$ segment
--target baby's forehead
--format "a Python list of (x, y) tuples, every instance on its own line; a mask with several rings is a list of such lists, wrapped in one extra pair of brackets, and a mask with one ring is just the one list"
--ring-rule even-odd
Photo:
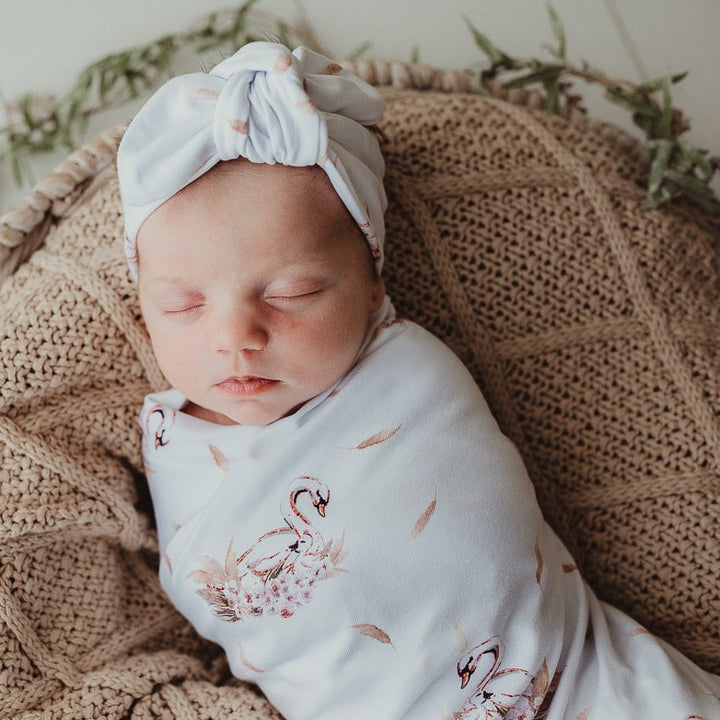
[[(294, 167), (277, 164), (252, 163), (244, 158), (220, 163), (158, 207), (141, 226), (138, 237), (138, 264), (149, 254), (155, 258), (153, 265), (179, 255), (204, 254), (208, 243), (213, 243), (230, 228), (248, 251), (245, 257), (248, 262), (260, 253), (277, 251), (300, 262), (310, 263), (309, 258), (327, 259), (329, 246), (335, 246), (333, 255), (356, 256), (358, 246), (376, 275), (374, 259), (365, 237), (322, 168), (315, 166)], [(263, 236), (260, 246), (243, 241)], [(286, 241), (280, 245), (276, 242), (279, 237)], [(293, 251), (288, 249), (288, 245), (296, 246)]]
[[(278, 164), (255, 163), (243, 158), (228, 161), (221, 161), (207, 172), (174, 194), (151, 213), (150, 217), (171, 213), (181, 207), (186, 213), (203, 215), (208, 209), (208, 202), (231, 203), (239, 197), (244, 201), (251, 201), (255, 198), (272, 199), (269, 209), (280, 208), (289, 203), (283, 201), (292, 196), (303, 210), (312, 213), (314, 206), (333, 206), (357, 228), (356, 224), (325, 172), (318, 166), (289, 166)], [(145, 222), (138, 233), (141, 238), (145, 225), (152, 224)]]
[(289, 205), (285, 200), (289, 197), (294, 198), (293, 209), (300, 209), (301, 215), (295, 219), (299, 225), (314, 224), (326, 220), (329, 224), (341, 222), (346, 230), (355, 234), (366, 244), (365, 237), (327, 175), (320, 166), (291, 166), (279, 164), (255, 163), (243, 158), (220, 162), (207, 173), (196, 180), (189, 188), (200, 187), (214, 197), (229, 197), (238, 193), (251, 200), (256, 197), (273, 198), (272, 209), (278, 208), (278, 212)]

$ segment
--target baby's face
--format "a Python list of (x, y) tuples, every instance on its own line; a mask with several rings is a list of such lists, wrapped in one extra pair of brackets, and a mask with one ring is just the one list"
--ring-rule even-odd
[(366, 334), (372, 313), (380, 307), (384, 296), (384, 283), (374, 275), (367, 246), (355, 223), (320, 168), (295, 168), (254, 164), (242, 160), (224, 164), (175, 195), (149, 216), (138, 235), (140, 304), (158, 363), (168, 381), (190, 400), (185, 411), (216, 423), (266, 424), (283, 417), (314, 396), (328, 389), (350, 369)]

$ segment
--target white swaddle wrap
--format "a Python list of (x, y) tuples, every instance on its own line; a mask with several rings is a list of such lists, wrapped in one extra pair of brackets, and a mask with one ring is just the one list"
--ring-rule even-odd
[(336, 385), (289, 416), (266, 426), (217, 426), (181, 412), (185, 399), (175, 390), (148, 396), (143, 410), (144, 454), (158, 525), (161, 554), (160, 582), (172, 601), (203, 635), (224, 647), (234, 675), (257, 683), (288, 720), (488, 720), (492, 719), (607, 720), (720, 718), (720, 680), (703, 672), (621, 613), (599, 602), (587, 588), (563, 545), (542, 519), (531, 484), (514, 446), (501, 434), (470, 374), (443, 344), (413, 323), (394, 321), (388, 301), (356, 366)]
[(137, 273), (136, 239), (142, 223), (157, 207), (220, 162), (243, 157), (255, 163), (321, 167), (369, 243), (378, 271), (382, 268), (383, 218), (387, 203), (382, 182), (384, 163), (377, 139), (368, 127), (378, 123), (386, 103), (374, 88), (329, 59), (303, 47), (291, 52), (277, 43), (257, 42), (248, 44), (207, 73), (195, 73), (175, 77), (162, 86), (139, 111), (128, 128), (119, 147), (117, 163), (125, 221), (126, 255), (134, 277)]
[[(186, 399), (175, 390), (147, 396), (142, 414), (144, 460), (156, 515), (161, 555), (160, 580), (170, 599), (203, 635), (223, 646), (235, 676), (257, 683), (288, 720), (610, 720), (720, 720), (720, 680), (703, 672), (621, 613), (600, 603), (587, 588), (562, 543), (543, 520), (530, 482), (515, 447), (501, 434), (470, 374), (443, 344), (413, 323), (396, 321), (388, 298), (375, 316), (355, 365), (339, 382), (286, 417), (264, 426), (216, 425), (183, 412)], [(222, 160), (245, 157), (254, 162), (321, 166), (368, 241), (379, 270), (382, 260), (384, 195), (382, 158), (374, 135), (365, 127), (377, 121), (384, 105), (377, 92), (327, 59), (302, 49), (292, 53), (272, 43), (252, 43), (211, 71), (170, 80), (139, 112), (120, 146), (118, 162), (131, 270), (136, 271), (136, 237), (141, 224), (155, 208)]]

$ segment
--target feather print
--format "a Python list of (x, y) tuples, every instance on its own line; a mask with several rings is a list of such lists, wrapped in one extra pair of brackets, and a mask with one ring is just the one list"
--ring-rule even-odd
[(586, 708), (577, 716), (576, 720), (589, 720), (587, 719), (591, 716), (590, 715), (591, 708)]
[(650, 633), (648, 630), (641, 626), (639, 626), (629, 634), (629, 637), (634, 637), (640, 635), (649, 635)]
[(536, 540), (534, 549), (537, 561), (536, 580), (539, 587), (541, 587), (541, 578), (544, 566), (544, 562), (542, 554), (540, 548), (539, 544), (539, 540)]
[(224, 562), (224, 571), (227, 576), (231, 576), (235, 572), (237, 563), (235, 555), (232, 551), (232, 539), (228, 546), (225, 557)]
[(388, 644), (395, 649), (390, 637), (382, 630), (378, 626), (371, 624), (358, 624), (351, 627), (358, 630), (363, 634), (384, 644)]
[(563, 564), (562, 567), (564, 573), (568, 574), (572, 572), (577, 571), (578, 569), (577, 565), (574, 563), (571, 563), (567, 564)]
[(250, 125), (248, 120), (238, 119), (228, 119), (228, 123), (234, 131), (244, 135), (248, 135)]
[(469, 643), (467, 638), (461, 626), (456, 622), (454, 625), (455, 632), (457, 641), (457, 645), (456, 645), (458, 653), (465, 653), (469, 648)]
[(550, 676), (547, 664), (546, 659), (543, 659), (543, 663), (537, 675), (533, 678), (531, 694), (529, 698), (529, 703), (530, 707), (535, 708), (540, 706), (547, 692), (550, 685)]
[(273, 71), (282, 73), (289, 69), (292, 64), (292, 56), (288, 53), (283, 53), (278, 59), (273, 69)]
[(221, 470), (226, 471), (229, 469), (229, 464), (226, 457), (224, 455), (215, 445), (207, 444), (212, 456), (215, 463)]
[(437, 502), (437, 497), (435, 497), (422, 514), (417, 521), (410, 535), (409, 539), (412, 540), (419, 536), (423, 531), (435, 511)]
[(253, 672), (257, 673), (261, 673), (265, 672), (265, 671), (255, 666), (249, 662), (242, 649), (239, 647), (240, 658), (243, 665)]
[(310, 99), (302, 101), (295, 103), (295, 107), (296, 107), (309, 113), (317, 113), (317, 109)]
[[(336, 545), (335, 545), (334, 540), (330, 540), (325, 547), (324, 550), (328, 555), (332, 564), (335, 566), (339, 565), (345, 557), (344, 546), (344, 531)], [(336, 571), (348, 572), (346, 570), (335, 567)]]
[(336, 63), (331, 63), (326, 66), (322, 74), (331, 75), (335, 75), (339, 73), (343, 70), (342, 66)]
[(352, 449), (362, 450), (384, 442), (391, 438), (399, 431), (402, 426), (402, 424), (391, 430), (384, 430), (377, 433), (368, 438)]
[(219, 96), (218, 92), (210, 89), (204, 88), (194, 88), (191, 92), (192, 97), (199, 99), (217, 100)]

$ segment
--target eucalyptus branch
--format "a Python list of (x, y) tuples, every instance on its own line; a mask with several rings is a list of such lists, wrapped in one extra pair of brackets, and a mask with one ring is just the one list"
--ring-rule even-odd
[(1, 99), (7, 118), (6, 126), (0, 127), (0, 161), (10, 161), (17, 185), (21, 185), (28, 174), (28, 158), (33, 155), (48, 152), (61, 146), (70, 152), (79, 145), (90, 121), (93, 116), (124, 104), (152, 90), (172, 75), (180, 51), (189, 49), (201, 54), (213, 50), (231, 53), (250, 41), (270, 37), (289, 46), (304, 44), (326, 54), (305, 17), (292, 26), (276, 16), (253, 8), (258, 0), (249, 0), (237, 8), (208, 14), (186, 31), (161, 37), (145, 45), (109, 55), (91, 64), (80, 73), (75, 83), (67, 93), (59, 97), (27, 93), (11, 104)]
[[(8, 119), (0, 131), (0, 161), (10, 161), (18, 186), (29, 174), (29, 157), (63, 147), (69, 151), (79, 145), (92, 117), (148, 93), (173, 74), (180, 51), (188, 49), (201, 55), (212, 50), (230, 54), (249, 41), (271, 37), (290, 46), (304, 44), (326, 55), (332, 55), (318, 40), (305, 13), (292, 26), (273, 14), (255, 9), (258, 0), (248, 0), (237, 8), (211, 13), (183, 32), (164, 36), (145, 45), (109, 55), (93, 63), (80, 73), (73, 87), (64, 95), (57, 97), (27, 93), (11, 104), (0, 97)], [(607, 98), (631, 112), (634, 123), (644, 132), (651, 161), (644, 207), (653, 207), (680, 197), (686, 198), (704, 210), (713, 221), (720, 224), (720, 203), (709, 185), (720, 166), (720, 159), (694, 147), (681, 136), (690, 128), (687, 118), (672, 102), (671, 87), (685, 78), (685, 72), (640, 84), (608, 76), (584, 63), (578, 66), (568, 60), (565, 30), (555, 10), (547, 6), (555, 44), (546, 48), (552, 59), (519, 58), (502, 51), (470, 22), (466, 21), (477, 45), (488, 59), (481, 69), (471, 69), (478, 92), (491, 93), (498, 82), (507, 89), (532, 87), (540, 90), (547, 111), (568, 116), (574, 111), (586, 112), (581, 96), (574, 91), (575, 80), (604, 87)], [(365, 52), (369, 46), (367, 42), (354, 51), (356, 56)]]
[(685, 78), (687, 73), (666, 76), (641, 84), (607, 76), (584, 62), (579, 67), (567, 60), (565, 31), (558, 15), (552, 7), (548, 7), (555, 45), (546, 47), (552, 57), (551, 61), (515, 57), (501, 50), (466, 18), (466, 22), (477, 45), (487, 58), (487, 64), (479, 70), (473, 70), (479, 92), (490, 92), (494, 82), (507, 89), (528, 87), (538, 90), (544, 99), (545, 109), (549, 112), (568, 116), (575, 110), (586, 112), (580, 95), (574, 92), (573, 79), (604, 87), (607, 99), (630, 111), (634, 124), (645, 134), (645, 145), (651, 157), (650, 171), (646, 183), (647, 194), (642, 206), (652, 208), (681, 197), (687, 199), (720, 222), (720, 202), (711, 188), (711, 180), (720, 167), (720, 159), (694, 147), (681, 136), (691, 127), (682, 111), (673, 105), (671, 87)]

